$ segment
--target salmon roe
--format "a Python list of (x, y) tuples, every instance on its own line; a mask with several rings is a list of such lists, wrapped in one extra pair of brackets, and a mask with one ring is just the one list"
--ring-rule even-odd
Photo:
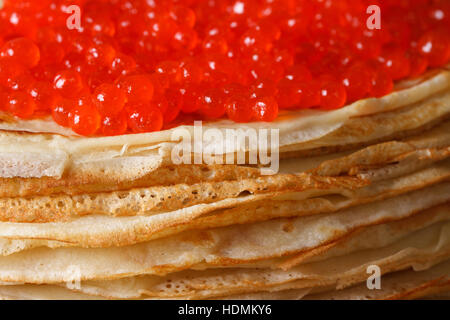
[[(443, 67), (450, 62), (450, 0), (372, 0), (369, 5), (378, 5), (381, 10), (381, 29), (369, 29), (367, 22), (370, 16), (367, 12), (368, 2), (362, 0), (69, 0), (5, 0), (0, 13), (0, 110), (23, 119), (51, 116), (55, 122), (81, 135), (114, 135), (158, 131), (194, 118), (209, 120), (227, 118), (235, 122), (274, 121), (282, 109), (294, 110), (310, 108), (333, 110), (355, 101), (369, 97), (382, 97), (394, 90), (394, 81), (420, 76), (428, 69)], [(80, 28), (69, 28), (68, 21), (77, 21), (65, 10), (72, 5), (80, 6)]]

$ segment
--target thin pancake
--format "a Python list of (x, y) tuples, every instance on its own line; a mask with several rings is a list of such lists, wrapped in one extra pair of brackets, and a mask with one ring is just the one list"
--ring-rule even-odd
[(311, 300), (388, 300), (411, 299), (417, 299), (437, 296), (437, 298), (450, 290), (450, 261), (448, 260), (437, 265), (427, 270), (421, 271), (406, 270), (384, 275), (381, 279), (381, 290), (369, 290), (365, 282), (361, 284), (341, 290), (335, 290), (332, 288), (320, 288), (298, 289), (274, 292), (263, 292), (241, 295), (235, 295), (219, 298), (229, 300), (298, 300), (302, 299)]
[[(127, 215), (140, 215), (174, 210), (198, 204), (212, 203), (229, 198), (234, 198), (244, 194), (263, 194), (295, 192), (317, 189), (327, 189), (326, 185), (337, 186), (342, 185), (343, 188), (354, 188), (363, 187), (367, 180), (374, 181), (392, 178), (420, 169), (437, 161), (450, 157), (450, 146), (444, 146), (450, 142), (446, 128), (439, 128), (435, 133), (434, 139), (425, 138), (430, 148), (415, 149), (413, 144), (402, 142), (391, 142), (369, 147), (350, 155), (320, 163), (318, 167), (306, 173), (300, 173), (304, 167), (300, 158), (297, 162), (285, 160), (286, 166), (293, 170), (297, 168), (300, 172), (293, 174), (284, 173), (271, 176), (217, 182), (213, 183), (185, 184), (163, 187), (138, 188), (125, 191), (104, 193), (93, 193), (77, 195), (42, 195), (30, 197), (14, 197), (0, 198), (0, 219), (4, 221), (37, 222), (66, 221), (78, 215), (95, 214), (103, 214), (116, 216)], [(343, 177), (325, 178), (325, 176), (342, 176), (345, 174), (350, 175), (349, 180)], [(415, 143), (420, 144), (420, 140)]]
[(147, 296), (155, 298), (167, 298), (172, 297), (192, 299), (202, 299), (247, 292), (276, 291), (291, 289), (302, 289), (314, 287), (335, 286), (338, 290), (367, 280), (367, 266), (376, 265), (380, 268), (382, 275), (412, 267), (416, 270), (424, 270), (450, 258), (450, 222), (441, 222), (413, 233), (397, 242), (379, 249), (361, 251), (319, 262), (301, 265), (287, 271), (264, 269), (217, 269), (198, 271), (187, 271), (162, 277), (149, 277), (108, 281), (95, 281), (81, 282), (80, 287), (73, 289), (81, 292), (109, 298), (122, 298)]
[[(244, 126), (230, 123), (226, 121), (213, 123), (210, 127), (224, 131), (228, 128), (251, 128), (258, 129), (270, 127), (279, 129), (281, 152), (304, 150), (332, 146), (360, 143), (370, 143), (379, 139), (392, 137), (396, 133), (420, 128), (447, 116), (450, 110), (449, 96), (450, 72), (442, 71), (422, 82), (417, 82), (410, 88), (398, 91), (380, 99), (366, 99), (332, 112), (323, 112), (311, 110), (305, 110), (282, 116), (275, 122), (269, 125), (265, 123), (251, 123)], [(68, 171), (72, 170), (81, 176), (100, 176), (109, 175), (117, 181), (130, 181), (138, 179), (169, 163), (172, 149), (177, 143), (171, 141), (173, 130), (161, 132), (113, 137), (95, 138), (64, 137), (57, 135), (33, 134), (6, 132), (0, 133), (0, 149), (1, 177), (14, 177), (37, 178), (46, 176), (60, 178)], [(212, 150), (211, 146), (217, 141), (203, 143), (204, 150)], [(186, 130), (193, 132), (193, 127), (185, 127)]]
[[(71, 266), (78, 266), (82, 280), (93, 279), (112, 279), (142, 274), (165, 274), (191, 268), (197, 265), (199, 268), (229, 266), (290, 255), (336, 241), (362, 227), (404, 219), (447, 200), (450, 184), (441, 184), (427, 189), (375, 203), (345, 210), (336, 214), (275, 220), (249, 225), (235, 226), (210, 230), (183, 233), (176, 236), (125, 247), (111, 247), (98, 249), (64, 248), (53, 249), (45, 248), (33, 249), (0, 257), (0, 281), (47, 283), (66, 281)], [(443, 207), (446, 214), (449, 208)]]

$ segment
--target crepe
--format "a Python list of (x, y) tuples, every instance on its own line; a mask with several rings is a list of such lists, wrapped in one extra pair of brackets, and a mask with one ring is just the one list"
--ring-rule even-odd
[[(411, 130), (418, 130), (446, 117), (450, 110), (449, 98), (450, 71), (435, 71), (420, 80), (413, 81), (405, 88), (380, 99), (368, 99), (360, 101), (341, 109), (330, 112), (307, 110), (291, 113), (268, 125), (267, 123), (233, 124), (228, 121), (211, 123), (210, 127), (223, 130), (227, 128), (241, 129), (252, 128), (261, 129), (274, 128), (279, 129), (279, 144), (281, 153), (303, 150), (316, 149), (321, 152), (323, 147), (362, 144), (368, 144), (378, 140), (395, 136), (400, 132), (406, 133)], [(0, 124), (0, 129), (8, 130), (0, 135), (0, 176), (6, 178), (23, 177), (28, 178), (53, 177), (59, 179), (71, 171), (82, 177), (89, 176), (91, 181), (104, 181), (106, 176), (115, 181), (128, 181), (137, 180), (169, 163), (172, 148), (177, 144), (171, 140), (173, 130), (187, 130), (193, 132), (193, 127), (180, 127), (167, 131), (152, 133), (99, 138), (81, 138), (47, 134), (12, 133), (12, 130), (26, 130), (27, 123), (20, 125), (16, 122)], [(211, 147), (204, 141), (203, 150)], [(238, 150), (226, 150), (233, 153)], [(46, 122), (41, 127), (47, 128)]]
[[(383, 199), (424, 187), (445, 179), (445, 174), (449, 165), (443, 163), (438, 166), (428, 168), (400, 179), (388, 180), (353, 192), (347, 193), (347, 197), (334, 195), (304, 199), (309, 196), (303, 192), (274, 196), (270, 199), (264, 199), (245, 206), (224, 210), (195, 219), (189, 222), (159, 233), (159, 237), (166, 235), (189, 230), (204, 229), (229, 225), (235, 223), (244, 224), (284, 217), (312, 215), (327, 212), (332, 212), (359, 204)], [(14, 240), (0, 239), (0, 254), (5, 255), (40, 246), (47, 246), (52, 248), (75, 245), (65, 242), (42, 240)], [(153, 234), (153, 238), (158, 238), (158, 234)]]
[[(65, 248), (36, 248), (0, 257), (0, 281), (17, 282), (48, 283), (60, 282), (66, 280), (69, 266), (76, 266), (80, 268), (81, 280), (96, 279), (111, 279), (142, 274), (157, 274), (162, 275), (190, 268), (201, 268), (252, 263), (258, 260), (271, 259), (298, 253), (325, 245), (343, 238), (360, 228), (385, 222), (400, 220), (414, 215), (426, 209), (448, 201), (449, 183), (445, 183), (387, 200), (344, 210), (335, 214), (287, 219), (279, 219), (248, 225), (239, 225), (216, 229), (184, 233), (175, 236), (124, 247), (112, 247), (93, 249), (85, 249), (73, 247)], [(447, 214), (448, 206), (444, 205), (435, 210), (443, 210), (443, 214)], [(3, 229), (1, 237), (7, 237)], [(107, 240), (111, 241), (112, 237), (108, 235)], [(92, 228), (93, 224), (87, 224)]]
[[(144, 284), (145, 288), (142, 292), (151, 297), (175, 297), (191, 299), (201, 299), (246, 292), (263, 291), (272, 291), (320, 286), (335, 286), (338, 290), (367, 279), (367, 266), (376, 265), (380, 267), (383, 274), (411, 267), (418, 269), (425, 269), (450, 257), (448, 240), (444, 240), (449, 234), (448, 223), (443, 225), (439, 224), (429, 229), (424, 230), (422, 234), (415, 234), (395, 244), (381, 249), (364, 251), (313, 264), (300, 265), (287, 271), (264, 269), (244, 269), (220, 270), (209, 270), (198, 272), (187, 272), (180, 274), (174, 274), (164, 279), (155, 279)], [(116, 288), (121, 292), (129, 287), (124, 285), (124, 281), (120, 281), (118, 287), (111, 286), (107, 281), (102, 287), (97, 283), (89, 285), (81, 283), (81, 290), (86, 293), (100, 293), (94, 290), (99, 288), (104, 290), (101, 296), (119, 297), (112, 294)], [(409, 244), (418, 240), (422, 243)], [(136, 279), (137, 287), (140, 279)], [(153, 284), (146, 287), (145, 284)], [(429, 235), (431, 241), (427, 240)]]
[[(150, 297), (171, 298), (205, 298), (265, 290), (269, 292), (273, 292), (304, 288), (327, 288), (334, 286), (341, 289), (367, 279), (366, 269), (370, 264), (379, 266), (383, 274), (412, 267), (416, 270), (422, 270), (427, 269), (450, 256), (450, 226), (449, 222), (441, 221), (417, 231), (406, 232), (406, 236), (401, 237), (380, 248), (360, 250), (355, 252), (317, 262), (303, 264), (287, 271), (264, 269), (214, 269), (203, 271), (186, 271), (169, 275), (165, 277), (151, 276), (139, 277), (110, 281), (86, 281), (72, 287), (74, 279), (69, 277), (66, 281), (69, 289), (104, 298), (146, 298)], [(373, 232), (378, 233), (378, 237), (382, 237), (387, 227), (378, 226), (364, 230), (368, 233)], [(18, 287), (9, 285), (0, 288), (0, 294), (10, 291), (19, 290), (21, 283)], [(387, 228), (402, 228), (401, 223), (397, 222), (397, 227), (392, 224)], [(47, 286), (38, 286), (37, 288), (44, 288)], [(30, 292), (37, 290), (35, 286)]]
[[(241, 294), (222, 297), (216, 297), (213, 299), (230, 300), (298, 300), (302, 299), (313, 300), (375, 300), (422, 299), (449, 299), (450, 285), (448, 277), (450, 273), (450, 263), (448, 260), (424, 271), (417, 271), (409, 270), (397, 272), (382, 276), (382, 290), (369, 290), (365, 283), (337, 291), (330, 290), (330, 287), (298, 289), (270, 292), (270, 291), (246, 294)], [(41, 300), (45, 299), (50, 300), (88, 300), (90, 299), (101, 300), (105, 298), (97, 296), (85, 294), (66, 289), (62, 287), (54, 285), (19, 285), (15, 286), (0, 286), (0, 299), (17, 300), (15, 299), (36, 300)], [(314, 293), (314, 292), (326, 291), (321, 293)]]
[[(46, 191), (54, 192), (57, 190), (40, 189), (35, 180), (20, 184), (8, 181), (3, 184), (3, 198), (0, 198), (0, 220), (23, 222), (38, 222), (67, 221), (79, 215), (102, 214), (117, 216), (128, 215), (145, 215), (173, 210), (183, 207), (217, 202), (226, 199), (242, 197), (246, 194), (257, 195), (265, 194), (267, 198), (272, 198), (274, 194), (306, 191), (310, 193), (316, 190), (336, 193), (336, 189), (353, 189), (363, 187), (369, 183), (398, 177), (418, 170), (450, 156), (450, 134), (448, 128), (450, 122), (446, 122), (420, 137), (411, 137), (403, 141), (393, 141), (374, 145), (346, 155), (341, 153), (326, 157), (290, 159), (281, 162), (282, 172), (274, 176), (235, 177), (216, 182), (207, 182), (159, 187), (136, 188), (122, 191), (70, 195), (64, 194), (45, 195)], [(33, 197), (32, 193), (41, 193)], [(329, 176), (340, 176), (335, 178), (329, 178)]]
[(296, 289), (277, 292), (262, 292), (249, 294), (221, 297), (221, 299), (242, 300), (298, 300), (302, 299), (307, 300), (399, 300), (427, 298), (429, 297), (437, 299), (446, 297), (446, 293), (450, 293), (450, 261), (448, 260), (429, 269), (422, 271), (407, 270), (384, 275), (381, 280), (381, 290), (371, 290), (367, 288), (367, 284), (364, 283), (341, 290), (330, 290), (330, 288), (324, 288)]

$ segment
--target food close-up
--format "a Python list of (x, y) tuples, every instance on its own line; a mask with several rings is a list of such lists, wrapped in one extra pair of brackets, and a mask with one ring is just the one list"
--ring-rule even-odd
[(170, 299), (193, 300), (349, 300), (450, 299), (450, 0), (0, 0), (0, 300)]

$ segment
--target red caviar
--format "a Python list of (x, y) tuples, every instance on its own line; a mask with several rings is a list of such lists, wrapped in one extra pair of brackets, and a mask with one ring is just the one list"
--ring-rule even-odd
[(24, 92), (13, 92), (8, 96), (7, 101), (6, 109), (14, 115), (20, 118), (26, 119), (31, 117), (33, 113), (36, 108), (36, 104), (30, 96)]
[[(223, 0), (203, 1), (181, 0), (79, 0), (65, 1), (5, 0), (0, 13), (0, 110), (25, 119), (51, 115), (55, 122), (82, 135), (111, 135), (157, 131), (171, 126), (186, 117), (212, 120), (226, 117), (236, 122), (274, 121), (282, 109), (318, 108), (322, 110), (336, 109), (360, 99), (385, 96), (394, 90), (394, 81), (421, 76), (428, 68), (441, 68), (450, 62), (450, 7), (447, 0), (374, 0), (369, 4), (381, 6), (381, 29), (370, 30), (367, 26), (367, 0)], [(67, 28), (69, 14), (64, 11), (68, 4), (81, 6), (81, 29)]]
[(84, 86), (82, 78), (79, 73), (74, 70), (65, 70), (60, 72), (56, 74), (53, 84), (55, 89), (63, 96), (68, 98), (76, 96), (80, 91), (82, 91)]
[(1, 47), (0, 57), (6, 59), (16, 62), (27, 68), (32, 68), (36, 66), (39, 62), (40, 58), (40, 51), (38, 46), (31, 40), (23, 37), (19, 37), (8, 41)]
[(106, 116), (102, 118), (101, 127), (101, 134), (106, 136), (110, 136), (119, 135), (126, 133), (127, 129), (127, 114), (124, 112), (122, 112), (115, 116)]
[(136, 104), (145, 103), (151, 101), (154, 91), (154, 87), (152, 81), (150, 77), (146, 75), (131, 75), (129, 76), (125, 76), (119, 79), (117, 83), (117, 87), (123, 90), (126, 94), (126, 98), (130, 104)]
[(139, 133), (157, 131), (161, 130), (163, 123), (163, 117), (162, 113), (160, 109), (152, 105), (140, 104), (129, 108), (129, 114), (128, 125), (132, 132)]
[(114, 85), (105, 83), (96, 88), (94, 92), (94, 99), (97, 109), (102, 115), (107, 116), (113, 116), (119, 114), (124, 107), (127, 101), (127, 97), (124, 91), (118, 88)]

